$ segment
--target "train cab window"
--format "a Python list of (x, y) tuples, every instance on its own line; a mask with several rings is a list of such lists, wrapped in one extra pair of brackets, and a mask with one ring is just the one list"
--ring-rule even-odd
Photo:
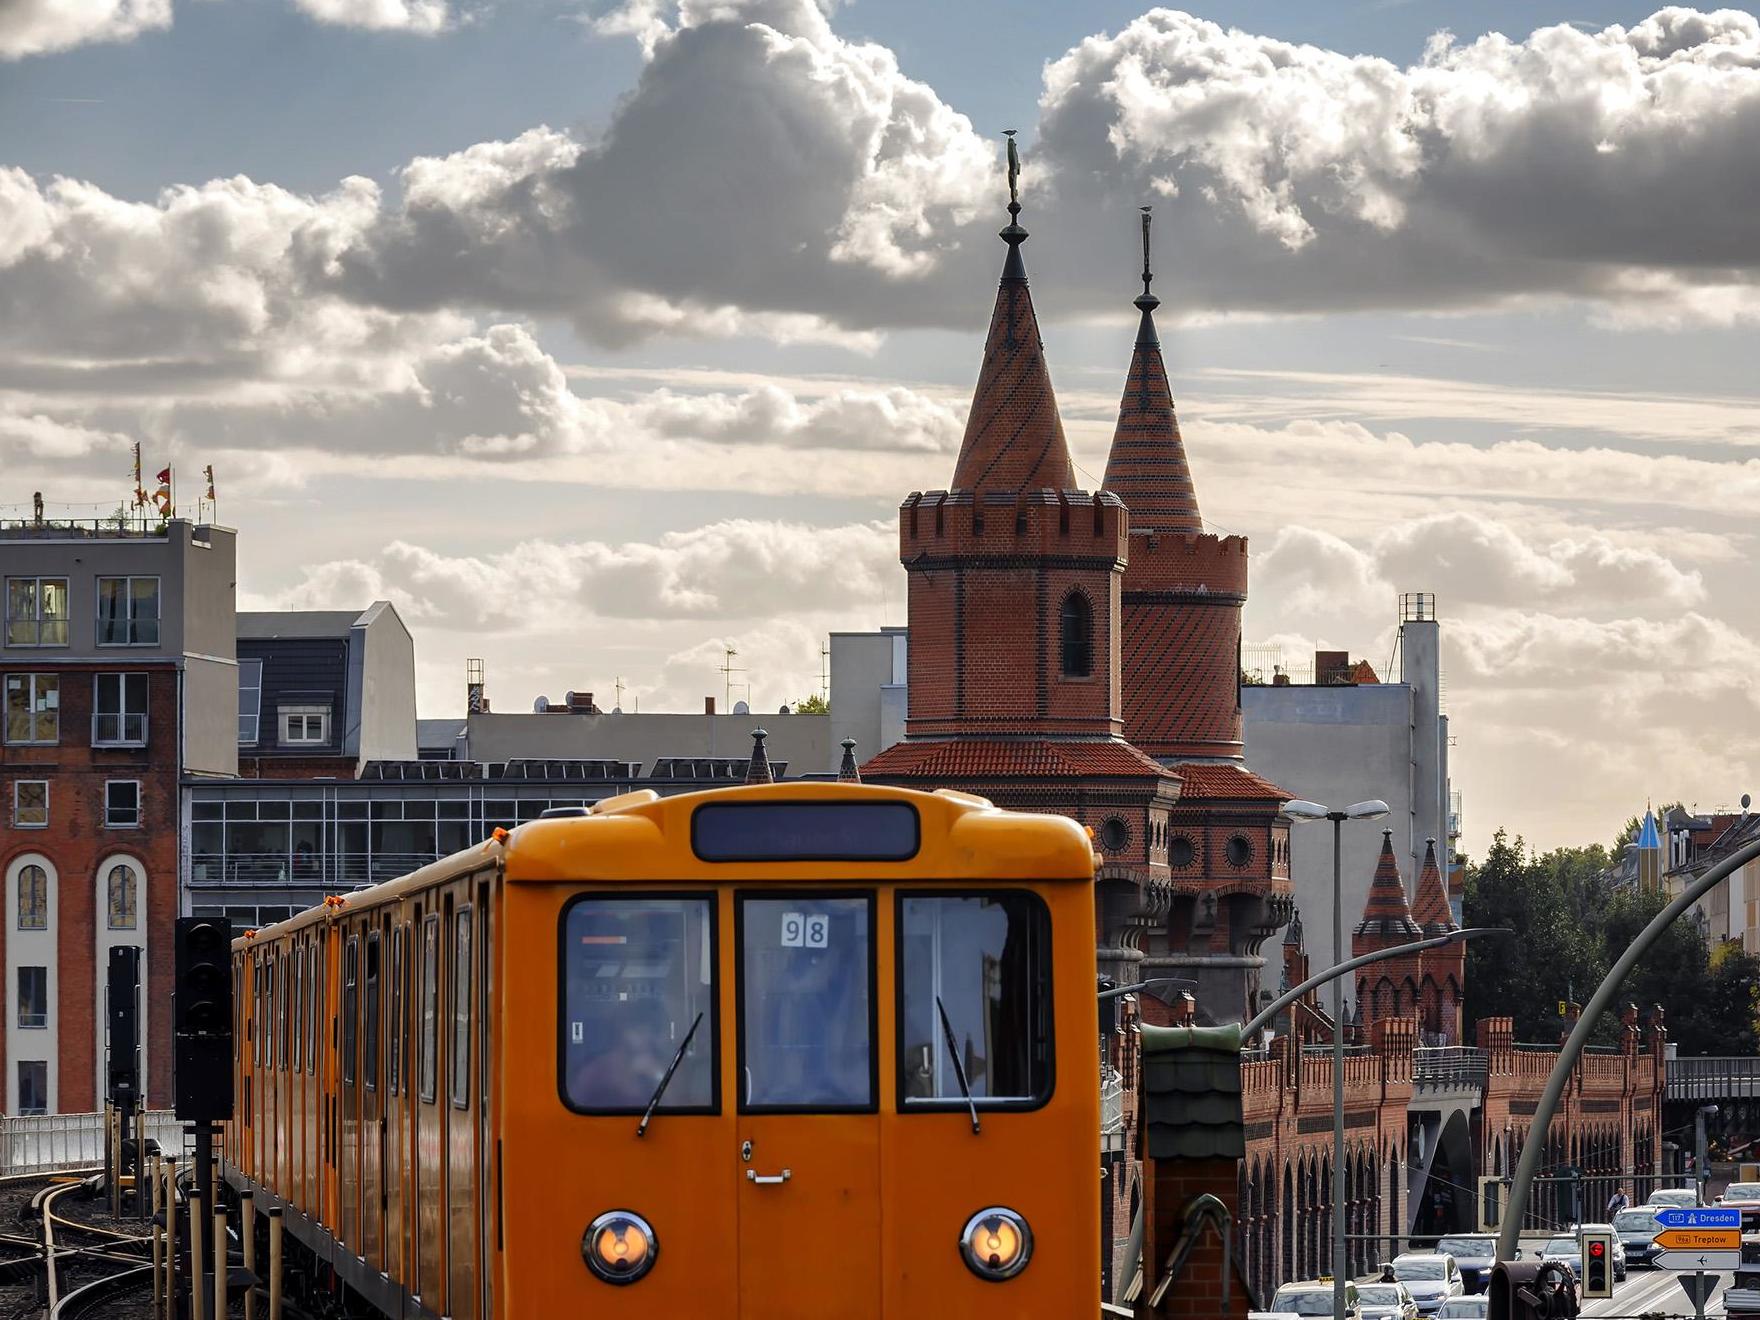
[(379, 1079), (379, 1052), (380, 1030), (379, 1014), (380, 992), (380, 934), (374, 931), (367, 938), (365, 965), (365, 1000), (364, 1049), (362, 1061), (363, 1083), (368, 1090), (377, 1090)]
[(472, 965), (472, 910), (467, 907), (456, 914), (452, 983), (451, 1101), (456, 1108), (468, 1108), (470, 1095), (470, 1044)]
[(718, 1112), (715, 925), (712, 898), (582, 896), (569, 904), (560, 922), (562, 970), (559, 1090), (566, 1105), (582, 1113), (641, 1113), (646, 1109), (674, 1057), (680, 1061), (657, 1106), (661, 1112)]
[(357, 1014), (359, 947), (358, 937), (350, 937), (345, 945), (341, 1028), (341, 1076), (344, 1084), (353, 1085), (356, 1074), (355, 1050), (357, 1038)]
[(869, 1110), (874, 1104), (872, 905), (868, 897), (804, 897), (740, 899), (740, 965), (738, 971), (741, 1052), (742, 1110)]
[(419, 1043), (419, 1098), (425, 1103), (434, 1103), (437, 1092), (437, 1028), (438, 1006), (439, 922), (438, 915), (430, 915), (424, 922), (422, 955), (421, 1032)]
[(899, 1096), (901, 1109), (964, 1106), (965, 1097), (947, 1038), (954, 1037), (972, 1098), (981, 1104), (1035, 1106), (1048, 1099), (1052, 1087), (1050, 933), (1048, 912), (1039, 897), (1022, 891), (959, 895), (904, 895), (898, 899)]

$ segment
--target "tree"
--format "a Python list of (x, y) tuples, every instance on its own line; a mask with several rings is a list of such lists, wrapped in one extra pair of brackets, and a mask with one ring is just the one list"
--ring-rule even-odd
[(830, 713), (830, 706), (828, 700), (820, 694), (812, 694), (795, 702), (793, 709), (796, 714), (813, 714), (824, 715)]

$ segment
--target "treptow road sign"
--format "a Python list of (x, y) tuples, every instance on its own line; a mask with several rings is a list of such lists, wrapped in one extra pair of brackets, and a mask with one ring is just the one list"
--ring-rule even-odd
[(1675, 1250), (1687, 1252), (1710, 1250), (1739, 1251), (1741, 1246), (1741, 1234), (1739, 1229), (1665, 1229), (1655, 1235), (1653, 1240), (1656, 1246), (1663, 1250)]
[(1727, 1209), (1710, 1207), (1688, 1208), (1677, 1207), (1659, 1211), (1656, 1216), (1657, 1224), (1664, 1229), (1720, 1229), (1739, 1230), (1741, 1226), (1741, 1211), (1735, 1207)]
[(1661, 1251), (1652, 1259), (1655, 1268), (1689, 1272), (1704, 1271), (1709, 1272), (1732, 1271), (1741, 1266), (1741, 1250), (1712, 1251)]

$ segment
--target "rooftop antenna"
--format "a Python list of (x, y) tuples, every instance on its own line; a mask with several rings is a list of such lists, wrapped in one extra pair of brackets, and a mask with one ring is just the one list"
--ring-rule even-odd
[(622, 682), (621, 677), (614, 677), (615, 699), (615, 705), (621, 709), (623, 702), (624, 685)]
[(829, 650), (828, 641), (822, 643), (820, 653), (821, 657), (821, 696), (828, 700), (829, 682), (828, 678), (829, 672)]
[[(724, 645), (724, 664), (720, 670), (724, 676), (724, 707), (731, 709), (732, 703), (731, 691), (734, 685), (732, 675), (749, 672), (744, 668), (733, 666), (732, 661), (739, 653), (736, 648)], [(743, 685), (749, 691), (749, 683)]]

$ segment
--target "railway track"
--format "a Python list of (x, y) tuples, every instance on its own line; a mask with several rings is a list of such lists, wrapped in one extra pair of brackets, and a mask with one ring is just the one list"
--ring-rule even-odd
[(0, 1316), (22, 1320), (106, 1313), (94, 1306), (135, 1288), (145, 1290), (150, 1269), (140, 1273), (149, 1238), (82, 1219), (70, 1210), (92, 1196), (94, 1169), (79, 1169), (0, 1176)]

